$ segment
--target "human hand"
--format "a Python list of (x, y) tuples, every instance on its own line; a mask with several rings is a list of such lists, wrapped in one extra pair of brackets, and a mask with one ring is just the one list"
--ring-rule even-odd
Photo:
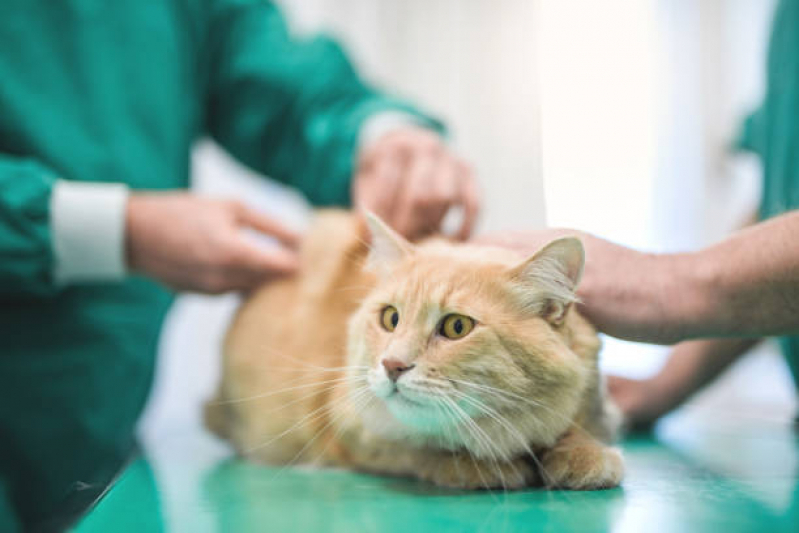
[(479, 194), (473, 173), (466, 163), (456, 156), (448, 149), (437, 134), (420, 127), (407, 127), (386, 134), (363, 151), (353, 185), (353, 199), (356, 206), (374, 212), (405, 237), (413, 240), (440, 231), (442, 222), (451, 207), (463, 208), (463, 219), (455, 238), (464, 239), (471, 235), (479, 210)]
[(579, 309), (599, 330), (615, 337), (652, 343), (671, 344), (686, 339), (686, 331), (695, 310), (702, 307), (692, 298), (696, 296), (681, 283), (682, 272), (691, 265), (677, 255), (659, 255), (644, 253), (621, 246), (584, 232), (566, 229), (547, 229), (538, 231), (510, 233), (480, 237), (474, 242), (514, 249), (525, 255), (530, 255), (552, 240), (566, 236), (576, 236), (582, 241), (586, 255), (586, 264), (576, 293), (580, 300)]
[[(216, 294), (230, 291), (251, 289), (268, 280), (294, 272), (299, 266), (295, 248), (299, 241), (299, 236), (276, 221), (257, 212), (236, 201), (203, 198), (187, 193), (154, 193), (150, 194), (134, 194), (129, 198), (126, 211), (126, 246), (128, 267), (133, 271), (149, 276), (174, 289)], [(283, 246), (274, 248), (264, 248), (248, 240), (242, 232), (245, 227), (276, 238)]]
[(608, 392), (624, 416), (625, 425), (631, 428), (645, 428), (652, 425), (658, 419), (670, 411), (676, 402), (669, 402), (667, 395), (662, 394), (656, 380), (652, 378), (646, 379), (634, 379), (612, 375), (608, 375), (607, 380)]

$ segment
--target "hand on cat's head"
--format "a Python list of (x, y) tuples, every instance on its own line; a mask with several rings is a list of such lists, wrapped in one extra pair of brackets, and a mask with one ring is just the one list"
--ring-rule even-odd
[(528, 254), (555, 238), (567, 235), (577, 236), (583, 243), (586, 253), (586, 265), (577, 294), (580, 301), (580, 311), (602, 332), (623, 339), (653, 343), (671, 344), (682, 340), (679, 325), (669, 327), (670, 321), (667, 311), (671, 300), (686, 296), (669, 289), (671, 280), (675, 278), (675, 256), (660, 256), (635, 250), (583, 232), (567, 229), (545, 229), (536, 231), (512, 232), (480, 237), (474, 241), (478, 244), (496, 246)]

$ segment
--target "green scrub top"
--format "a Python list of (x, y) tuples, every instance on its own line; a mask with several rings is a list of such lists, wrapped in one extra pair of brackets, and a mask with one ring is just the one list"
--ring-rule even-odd
[(188, 187), (191, 143), (208, 134), (246, 165), (302, 191), (314, 205), (347, 204), (358, 133), (364, 119), (380, 111), (402, 111), (435, 128), (441, 127), (404, 103), (375, 91), (358, 77), (339, 46), (329, 38), (293, 39), (274, 3), (263, 0), (4, 0), (0, 5), (0, 431), (0, 531), (61, 528), (105, 489), (135, 448), (134, 429), (150, 388), (160, 328), (173, 296), (153, 281), (136, 278), (114, 283), (81, 284), (63, 288), (54, 284), (48, 206), (54, 179), (125, 183), (133, 189), (172, 189)]
[[(799, 208), (799, 0), (781, 0), (776, 10), (770, 43), (767, 65), (767, 85), (765, 98), (759, 109), (746, 120), (740, 142), (740, 147), (756, 152), (761, 159), (763, 168), (763, 188), (759, 214), (762, 220)], [(799, 335), (781, 337), (779, 341), (795, 382), (799, 386)]]

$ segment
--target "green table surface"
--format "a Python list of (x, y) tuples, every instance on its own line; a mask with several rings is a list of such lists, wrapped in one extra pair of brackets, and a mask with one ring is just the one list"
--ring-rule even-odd
[(199, 430), (175, 433), (147, 446), (146, 455), (133, 461), (109, 492), (75, 529), (80, 533), (169, 531), (188, 532), (360, 532), (475, 531), (498, 532), (509, 531), (720, 532), (754, 531), (799, 533), (799, 439), (789, 423), (739, 419), (717, 420), (676, 416), (663, 422), (652, 435), (628, 437), (621, 443), (629, 469), (622, 488), (592, 492), (530, 490), (517, 492), (463, 492), (439, 489), (415, 482), (339, 471), (302, 468), (270, 468), (233, 459), (225, 447)]

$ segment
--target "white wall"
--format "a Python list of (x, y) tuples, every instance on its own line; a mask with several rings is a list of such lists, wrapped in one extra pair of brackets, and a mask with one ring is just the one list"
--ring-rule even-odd
[(451, 128), (454, 146), (474, 164), (485, 194), (485, 208), (481, 226), (485, 230), (543, 226), (545, 219), (541, 176), (537, 82), (537, 20), (538, 0), (401, 0), (283, 0), (283, 4), (298, 31), (305, 32), (326, 27), (346, 45), (366, 75), (383, 86), (411, 98), (444, 119)]

